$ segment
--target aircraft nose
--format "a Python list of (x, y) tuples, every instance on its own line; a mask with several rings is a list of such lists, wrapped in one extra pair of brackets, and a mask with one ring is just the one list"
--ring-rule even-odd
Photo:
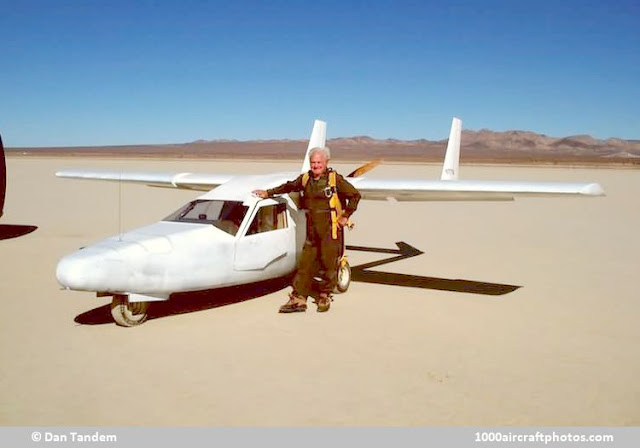
[(122, 258), (115, 250), (107, 248), (86, 248), (66, 256), (61, 259), (58, 264), (56, 270), (56, 277), (59, 283), (65, 288), (74, 290), (95, 291), (103, 290), (105, 280), (112, 276), (116, 275), (122, 264)]

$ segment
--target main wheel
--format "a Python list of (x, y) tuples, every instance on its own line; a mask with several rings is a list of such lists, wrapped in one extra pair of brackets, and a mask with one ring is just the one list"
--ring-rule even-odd
[(340, 261), (338, 268), (337, 278), (337, 282), (336, 286), (334, 290), (335, 293), (343, 293), (347, 291), (349, 287), (351, 280), (351, 270), (350, 266), (346, 258)]
[(116, 324), (125, 327), (130, 327), (139, 325), (146, 321), (148, 316), (147, 311), (150, 302), (129, 302), (129, 295), (114, 295), (111, 305), (111, 313)]

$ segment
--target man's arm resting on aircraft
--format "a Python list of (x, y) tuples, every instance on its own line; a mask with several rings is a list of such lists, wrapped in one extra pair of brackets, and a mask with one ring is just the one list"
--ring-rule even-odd
[(253, 194), (262, 198), (263, 199), (269, 198), (275, 195), (293, 192), (303, 190), (302, 179), (303, 175), (301, 175), (293, 181), (288, 182), (272, 189), (264, 190), (259, 189), (252, 192)]
[(302, 191), (304, 188), (302, 181), (303, 177), (302, 173), (299, 177), (292, 181), (286, 182), (286, 183), (274, 188), (266, 190), (268, 197), (271, 197), (275, 195), (284, 194), (293, 192)]

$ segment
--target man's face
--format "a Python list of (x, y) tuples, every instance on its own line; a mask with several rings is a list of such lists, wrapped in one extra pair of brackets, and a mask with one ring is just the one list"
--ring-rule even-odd
[(328, 161), (323, 153), (319, 152), (312, 153), (310, 160), (311, 170), (314, 177), (315, 178), (319, 177), (325, 173), (327, 169), (327, 165)]

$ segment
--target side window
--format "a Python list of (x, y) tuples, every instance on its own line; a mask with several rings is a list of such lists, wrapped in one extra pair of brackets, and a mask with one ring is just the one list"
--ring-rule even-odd
[(237, 201), (203, 200), (196, 200), (187, 204), (180, 209), (168, 216), (164, 221), (185, 222), (199, 224), (212, 224), (216, 227), (232, 235), (236, 235), (239, 228), (247, 213), (248, 207)]
[(247, 235), (250, 235), (285, 228), (287, 227), (287, 223), (286, 204), (277, 204), (262, 207), (259, 209), (250, 226)]

